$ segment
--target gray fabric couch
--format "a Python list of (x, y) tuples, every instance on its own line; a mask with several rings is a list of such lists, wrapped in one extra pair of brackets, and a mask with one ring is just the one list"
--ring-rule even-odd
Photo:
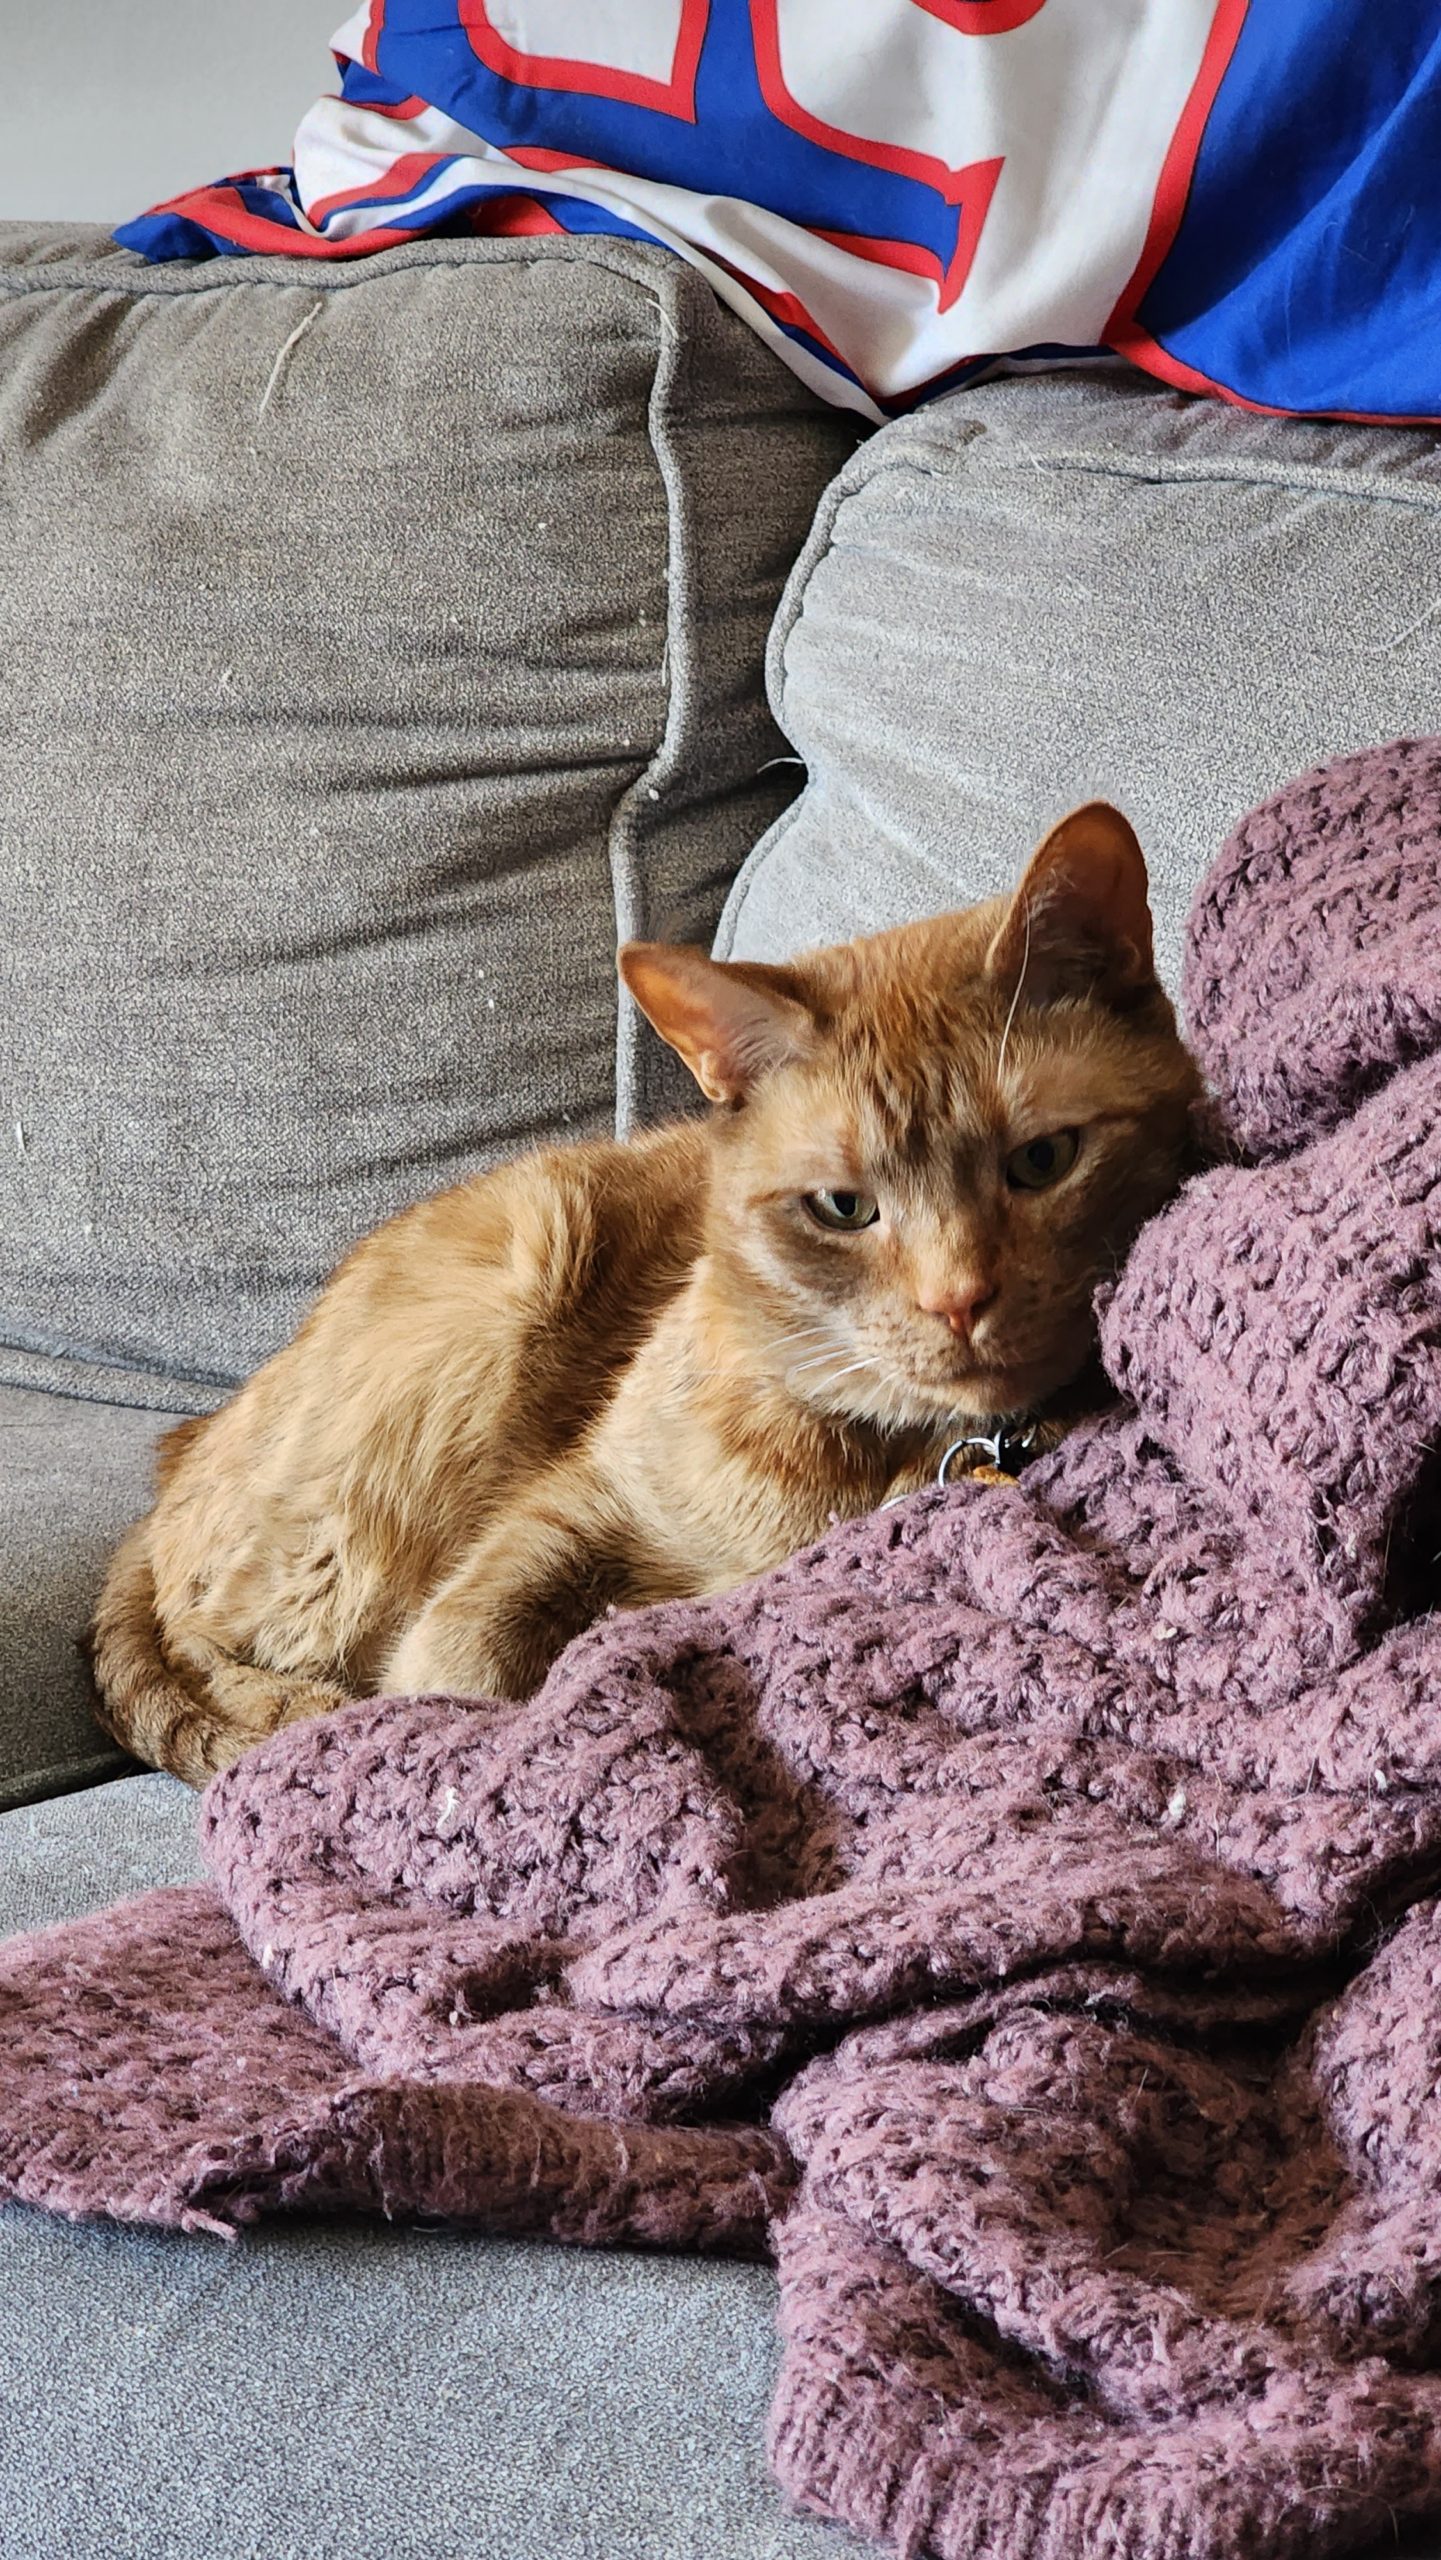
[[(395, 1205), (536, 1138), (631, 1124), (683, 1101), (666, 1061), (617, 1008), (610, 954), (619, 934), (670, 934), (761, 957), (994, 890), (1061, 810), (1098, 790), (1129, 807), (1151, 852), (1168, 963), (1197, 874), (1238, 811), (1305, 763), (1404, 729), (1441, 729), (1441, 454), (1431, 436), (1250, 420), (1105, 371), (989, 385), (855, 443), (674, 261), (618, 242), (428, 243), (331, 270), (266, 259), (147, 271), (94, 234), (0, 232), (0, 1508), (0, 1932), (37, 1926), (195, 1872), (193, 1798), (127, 1766), (93, 1727), (78, 1642), (108, 1545), (144, 1502), (154, 1442), (173, 1414), (206, 1409), (285, 1336), (337, 1255)], [(774, 2293), (765, 2270), (572, 2254), (458, 2233), (296, 2222), (234, 2244), (66, 2224), (0, 2212), (0, 2560), (701, 2560), (797, 2560), (855, 2546), (783, 2508), (763, 2468)]]

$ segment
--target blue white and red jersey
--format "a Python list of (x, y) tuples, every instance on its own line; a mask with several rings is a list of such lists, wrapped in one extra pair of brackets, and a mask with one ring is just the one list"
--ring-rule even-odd
[(248, 173), (193, 190), (122, 228), (120, 238), (152, 259), (275, 251), (317, 258), (359, 257), (426, 233), (601, 232), (659, 242), (689, 262), (817, 390), (875, 420), (1007, 360), (1046, 363), (1109, 348), (1169, 382), (1267, 409), (1388, 419), (1441, 419), (1441, 10), (1416, 0), (1012, 0), (366, 0), (333, 40), (341, 84), (303, 119), (290, 168)]

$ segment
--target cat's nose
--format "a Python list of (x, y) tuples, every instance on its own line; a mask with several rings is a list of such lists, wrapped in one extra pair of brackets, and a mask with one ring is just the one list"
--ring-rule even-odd
[(977, 1321), (993, 1304), (998, 1293), (991, 1280), (978, 1278), (943, 1288), (931, 1289), (920, 1295), (917, 1302), (922, 1312), (940, 1317), (958, 1338), (969, 1339)]

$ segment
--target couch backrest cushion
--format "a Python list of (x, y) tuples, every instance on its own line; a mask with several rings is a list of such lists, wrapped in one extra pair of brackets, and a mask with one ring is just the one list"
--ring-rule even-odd
[(245, 1372), (282, 1340), (351, 1240), (412, 1199), (531, 1141), (590, 1132), (680, 1099), (660, 1051), (618, 1028), (613, 946), (631, 932), (708, 940), (734, 869), (793, 782), (763, 700), (765, 629), (822, 489), (855, 440), (684, 267), (659, 250), (614, 241), (427, 242), (348, 267), (264, 259), (147, 269), (104, 236), (0, 232), (0, 1239), (0, 1376), (187, 1405)]
[(730, 897), (716, 948), (725, 956), (769, 958), (1006, 890), (1047, 828), (1072, 805), (1100, 794), (1130, 815), (1150, 858), (1162, 969), (1177, 985), (1185, 915), (1198, 880), (1239, 815), (1293, 775), (1337, 753), (1441, 725), (1441, 445), (1435, 433), (1263, 418), (1102, 369), (997, 382), (947, 398), (881, 431), (852, 459), (823, 504), (776, 621), (769, 662), (773, 702), (809, 769), (808, 787), (756, 850)]

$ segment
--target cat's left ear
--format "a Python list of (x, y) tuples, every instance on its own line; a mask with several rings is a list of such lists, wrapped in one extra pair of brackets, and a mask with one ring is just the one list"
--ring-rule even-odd
[(1146, 860), (1130, 823), (1112, 805), (1098, 800), (1076, 809), (1051, 831), (1031, 860), (987, 955), (987, 970), (1040, 1003), (1058, 994), (1085, 989), (1119, 1004), (1133, 1002), (1156, 982)]
[(739, 1102), (765, 1074), (808, 1053), (815, 1045), (817, 1027), (795, 972), (761, 963), (716, 963), (697, 947), (631, 941), (619, 950), (617, 966), (625, 985), (662, 1038), (677, 1051), (708, 1098), (717, 1102)]

